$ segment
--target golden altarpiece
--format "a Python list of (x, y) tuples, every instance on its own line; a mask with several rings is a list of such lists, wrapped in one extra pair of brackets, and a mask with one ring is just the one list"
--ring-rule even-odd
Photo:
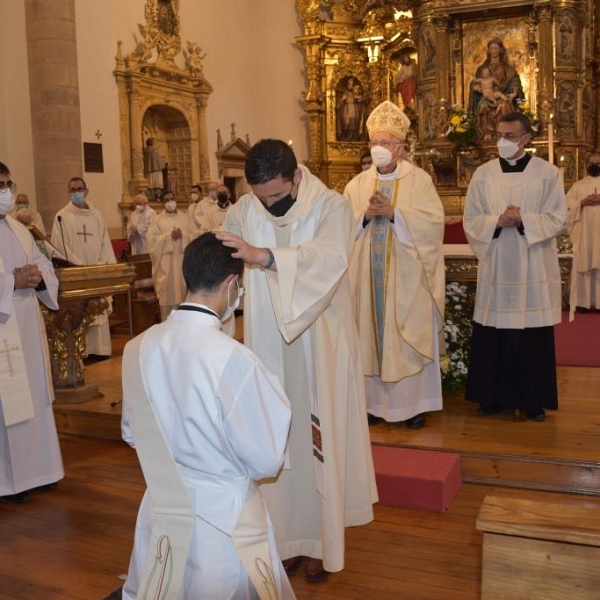
[[(466, 189), (475, 168), (496, 154), (493, 135), (480, 135), (473, 145), (459, 148), (446, 137), (450, 112), (458, 104), (468, 111), (476, 77), (480, 77), (490, 40), (500, 40), (520, 81), (521, 97), (536, 118), (538, 131), (532, 145), (539, 156), (550, 159), (561, 168), (566, 188), (583, 175), (587, 156), (599, 141), (597, 81), (600, 73), (600, 3), (590, 0), (297, 0), (297, 9), (305, 34), (295, 39), (304, 51), (308, 85), (303, 104), (308, 117), (310, 141), (309, 168), (331, 187), (341, 191), (359, 169), (359, 156), (369, 148), (364, 122), (370, 111), (385, 98), (395, 102), (407, 113), (413, 124), (409, 147), (412, 160), (431, 174), (449, 216), (462, 214)], [(411, 91), (402, 85), (408, 73), (416, 84)]]

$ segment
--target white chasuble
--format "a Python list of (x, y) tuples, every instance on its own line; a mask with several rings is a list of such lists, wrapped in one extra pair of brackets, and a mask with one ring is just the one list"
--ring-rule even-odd
[(302, 176), (296, 202), (283, 217), (272, 217), (252, 193), (244, 196), (228, 210), (224, 229), (241, 236), (251, 245), (270, 248), (275, 256), (277, 271), (246, 268), (244, 276), (244, 341), (279, 378), (294, 408), (290, 438), (289, 466), (273, 482), (265, 482), (261, 487), (275, 525), (278, 547), (283, 558), (304, 555), (323, 559), (326, 571), (338, 571), (344, 568), (344, 526), (365, 524), (373, 519), (372, 503), (377, 501), (356, 328), (353, 320), (347, 271), (354, 230), (351, 211), (345, 199), (328, 188), (301, 165)]

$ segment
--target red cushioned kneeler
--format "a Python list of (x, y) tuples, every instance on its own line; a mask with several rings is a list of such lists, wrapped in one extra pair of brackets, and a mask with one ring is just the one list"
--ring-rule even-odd
[(445, 223), (444, 235), (443, 244), (468, 244), (466, 236), (464, 232), (463, 223), (461, 219), (460, 221), (453, 223)]
[(443, 511), (447, 509), (461, 485), (460, 458), (458, 454), (442, 452), (419, 450), (398, 447), (372, 446), (379, 500), (382, 505), (387, 505), (437, 511)]

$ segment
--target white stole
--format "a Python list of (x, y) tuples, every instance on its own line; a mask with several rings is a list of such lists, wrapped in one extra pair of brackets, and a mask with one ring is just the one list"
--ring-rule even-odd
[(155, 414), (142, 378), (140, 362), (142, 345), (145, 335), (140, 335), (126, 345), (123, 356), (123, 381), (124, 405), (129, 414), (129, 420), (137, 452), (154, 509), (154, 523), (146, 560), (138, 592), (139, 600), (179, 600), (193, 532), (195, 513)]
[[(13, 309), (6, 322), (0, 326), (0, 403), (2, 407), (5, 425), (10, 426), (34, 418), (35, 414), (29, 385), (24, 356), (21, 344), (21, 340), (14, 308), (14, 303), (20, 299), (13, 297)], [(4, 263), (0, 254), (0, 272), (5, 273)]]

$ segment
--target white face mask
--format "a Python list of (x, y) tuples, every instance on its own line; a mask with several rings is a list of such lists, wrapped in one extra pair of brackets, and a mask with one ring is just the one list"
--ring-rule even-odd
[(230, 294), (231, 284), (229, 285), (227, 295), (227, 302), (228, 306), (224, 313), (221, 317), (221, 321), (224, 322), (228, 321), (234, 314), (240, 304), (241, 298), (244, 295), (245, 289), (239, 285), (239, 280), (235, 280), (237, 287), (237, 297), (233, 304), (230, 304)]
[(7, 215), (12, 209), (14, 204), (14, 200), (13, 193), (8, 187), (4, 190), (0, 191), (0, 215)]
[(216, 200), (217, 198), (217, 194), (216, 190), (213, 190), (209, 191), (209, 196), (212, 200)]
[(164, 205), (167, 212), (175, 212), (177, 208), (177, 204), (175, 200), (170, 200), (164, 203)]
[(501, 138), (497, 143), (498, 152), (500, 157), (505, 159), (509, 159), (516, 155), (519, 152), (520, 148), (519, 144), (514, 141), (505, 138)]
[(373, 162), (378, 168), (383, 168), (389, 165), (393, 162), (392, 153), (390, 150), (381, 146), (373, 146), (370, 151)]
[(137, 204), (135, 207), (135, 210), (139, 212), (142, 212), (144, 210), (145, 206), (146, 205), (141, 204)]
[(197, 193), (194, 192), (190, 194), (190, 198), (193, 203), (197, 202), (199, 197), (198, 193)]

